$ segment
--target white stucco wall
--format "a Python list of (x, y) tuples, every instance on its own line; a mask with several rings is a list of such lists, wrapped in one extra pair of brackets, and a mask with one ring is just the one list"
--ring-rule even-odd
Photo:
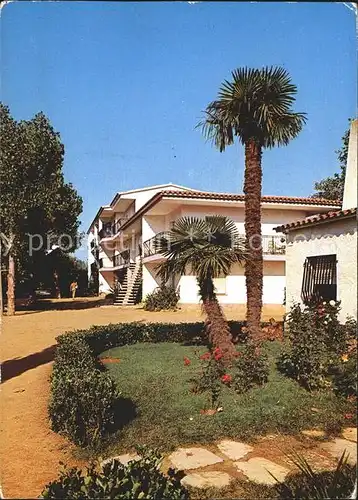
[[(284, 298), (285, 276), (285, 263), (282, 261), (264, 261), (263, 296), (263, 302), (266, 304), (282, 304)], [(244, 269), (242, 266), (237, 265), (232, 268), (231, 274), (226, 279), (226, 293), (218, 295), (219, 302), (225, 304), (246, 304), (246, 291)], [(191, 275), (180, 276), (177, 286), (180, 292), (180, 303), (187, 304), (197, 304), (199, 301), (198, 289), (195, 276)], [(159, 286), (159, 280), (155, 276), (155, 266), (159, 263), (145, 263), (143, 266), (143, 297), (152, 292), (155, 288)]]
[(286, 250), (286, 307), (288, 311), (294, 302), (301, 302), (301, 292), (303, 273), (303, 267), (306, 257), (323, 255), (336, 254), (337, 258), (337, 299), (342, 301), (340, 319), (343, 323), (349, 315), (357, 318), (357, 231), (356, 220), (354, 218), (303, 228), (298, 231), (289, 232)]

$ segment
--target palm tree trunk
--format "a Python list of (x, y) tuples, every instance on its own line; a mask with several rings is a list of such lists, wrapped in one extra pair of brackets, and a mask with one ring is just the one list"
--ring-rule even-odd
[[(220, 348), (223, 354), (223, 360), (224, 364), (229, 364), (233, 359), (236, 352), (236, 349), (232, 341), (232, 337), (230, 329), (221, 307), (215, 295), (212, 279), (206, 281), (206, 283), (199, 283), (200, 293), (202, 300), (203, 309), (206, 315), (207, 319), (205, 323), (206, 329), (208, 333), (209, 342), (214, 346)], [(208, 286), (210, 290), (208, 292)]]
[(8, 263), (7, 286), (7, 316), (11, 316), (15, 314), (15, 262), (13, 254), (10, 249), (8, 257)]
[(57, 270), (54, 270), (53, 274), (54, 286), (54, 295), (56, 299), (62, 298), (61, 297), (61, 293), (59, 283), (59, 278)]
[(262, 184), (262, 173), (261, 162), (262, 150), (261, 145), (251, 138), (245, 145), (245, 180), (244, 184), (245, 202), (245, 231), (247, 251), (249, 252), (249, 258), (245, 265), (245, 272), (247, 296), (247, 313), (246, 317), (250, 338), (254, 340), (259, 338), (261, 330), (260, 325), (261, 320), (262, 304), (263, 276), (263, 263), (261, 233), (261, 206)]

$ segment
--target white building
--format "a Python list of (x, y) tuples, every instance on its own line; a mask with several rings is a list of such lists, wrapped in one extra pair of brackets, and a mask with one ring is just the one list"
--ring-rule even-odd
[(320, 297), (324, 300), (341, 300), (340, 321), (345, 322), (347, 316), (357, 318), (357, 162), (358, 140), (357, 136), (358, 120), (354, 120), (351, 124), (343, 202), (341, 210), (332, 211), (325, 214), (319, 213), (307, 218), (275, 227), (280, 234), (285, 233), (287, 238), (286, 253), (286, 306), (288, 311), (294, 302), (308, 303), (312, 298), (316, 299)]
[[(156, 275), (156, 266), (165, 258), (158, 253), (158, 239), (163, 238), (175, 220), (182, 216), (194, 216), (225, 215), (235, 222), (240, 233), (244, 235), (244, 195), (198, 191), (186, 187), (170, 184), (117, 193), (110, 204), (99, 209), (88, 231), (89, 241), (88, 255), (89, 275), (95, 266), (95, 261), (99, 262), (99, 292), (108, 293), (114, 286), (115, 280), (121, 285), (116, 302), (120, 304), (135, 303), (159, 286), (160, 282)], [(262, 196), (262, 226), (264, 265), (263, 288), (263, 303), (268, 304), (282, 304), (286, 285), (285, 268), (285, 235), (275, 233), (274, 228), (280, 224), (285, 224), (291, 220), (340, 208), (336, 203), (325, 200), (279, 196)], [(228, 278), (218, 279), (216, 283), (220, 303), (233, 304), (246, 303), (246, 294), (244, 268), (240, 265), (234, 265)], [(173, 285), (179, 290), (181, 303), (198, 303), (199, 299), (195, 275), (173, 276)]]

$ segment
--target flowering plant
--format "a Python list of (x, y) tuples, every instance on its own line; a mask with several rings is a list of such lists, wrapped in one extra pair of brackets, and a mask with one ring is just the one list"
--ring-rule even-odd
[(202, 354), (199, 358), (202, 362), (202, 367), (200, 376), (196, 379), (192, 379), (193, 385), (193, 392), (199, 393), (208, 392), (210, 395), (210, 402), (211, 408), (217, 408), (221, 391), (224, 385), (231, 388), (240, 393), (246, 391), (257, 385), (261, 385), (267, 381), (268, 375), (268, 364), (267, 357), (261, 353), (261, 349), (256, 346), (250, 344), (243, 346), (241, 350), (236, 352), (235, 358), (229, 367), (225, 367), (222, 362), (223, 354), (220, 348), (216, 348), (209, 352)]
[[(290, 345), (281, 355), (277, 363), (280, 370), (288, 376), (295, 379), (302, 385), (311, 390), (336, 386), (334, 378), (348, 372), (349, 360), (349, 343), (354, 327), (352, 322), (348, 322), (344, 325), (339, 323), (338, 316), (340, 309), (340, 302), (331, 300), (313, 304), (303, 307), (295, 303), (287, 316), (286, 323), (289, 335)], [(345, 382), (351, 386), (355, 383), (353, 379)], [(347, 388), (347, 394), (352, 394), (352, 387)]]

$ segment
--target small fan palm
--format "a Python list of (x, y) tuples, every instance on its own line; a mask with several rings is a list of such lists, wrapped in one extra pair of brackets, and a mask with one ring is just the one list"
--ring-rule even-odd
[[(217, 99), (207, 106), (203, 120), (198, 124), (207, 138), (222, 152), (228, 146), (234, 143), (235, 137), (245, 146), (245, 179), (244, 183), (245, 203), (245, 228), (247, 249), (251, 257), (245, 268), (247, 295), (247, 324), (252, 337), (259, 336), (262, 305), (263, 264), (262, 247), (256, 243), (261, 241), (261, 210), (262, 176), (261, 161), (262, 149), (286, 145), (299, 134), (306, 120), (305, 113), (294, 113), (291, 108), (295, 100), (296, 88), (286, 70), (280, 67), (267, 67), (260, 69), (245, 68), (233, 70), (232, 81), (225, 81), (222, 85)], [(255, 248), (250, 248), (250, 242), (254, 242)]]
[(157, 266), (157, 275), (166, 283), (172, 275), (183, 275), (191, 272), (196, 278), (203, 307), (207, 317), (207, 325), (210, 343), (222, 349), (225, 361), (229, 361), (235, 352), (229, 327), (216, 296), (213, 279), (222, 276), (227, 276), (233, 264), (242, 263), (246, 260), (245, 246), (238, 233), (234, 222), (225, 217), (213, 216), (205, 219), (183, 217), (177, 220), (168, 235), (167, 240), (159, 243), (161, 253), (166, 257), (166, 261)]

